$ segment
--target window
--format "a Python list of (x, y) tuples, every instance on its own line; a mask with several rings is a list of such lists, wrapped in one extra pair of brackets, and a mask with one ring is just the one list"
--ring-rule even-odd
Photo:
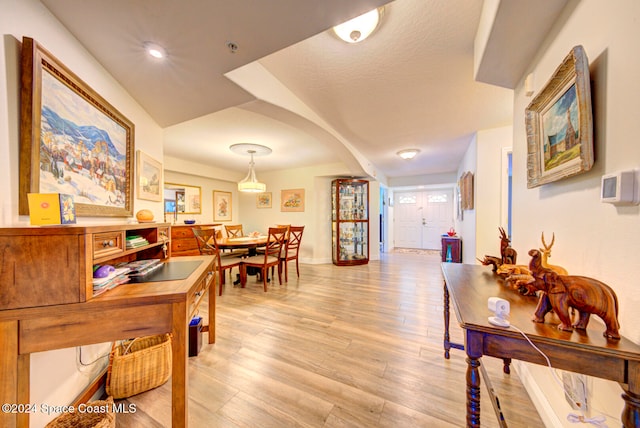
[(445, 192), (441, 194), (429, 194), (428, 197), (428, 203), (447, 203), (448, 201), (448, 196)]
[(399, 194), (398, 197), (398, 203), (401, 204), (413, 204), (417, 203), (417, 195), (413, 193), (406, 193), (404, 194)]

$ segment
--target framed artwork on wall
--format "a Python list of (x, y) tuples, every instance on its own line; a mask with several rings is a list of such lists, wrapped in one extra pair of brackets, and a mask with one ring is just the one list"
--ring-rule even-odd
[(265, 192), (263, 193), (259, 193), (256, 197), (256, 204), (257, 208), (272, 208), (272, 193), (270, 192)]
[(219, 191), (213, 190), (213, 199), (214, 221), (232, 221), (232, 192)]
[(161, 201), (163, 198), (163, 169), (161, 163), (139, 150), (138, 149), (137, 154), (136, 183), (138, 199), (142, 199), (154, 201)]
[(134, 136), (134, 124), (31, 38), (23, 37), (21, 64), (22, 68), (19, 194), (19, 215), (29, 214), (27, 193), (60, 193), (73, 195), (77, 216), (108, 216), (121, 217), (132, 216), (133, 206)]
[(288, 189), (286, 190), (281, 190), (281, 212), (304, 212), (305, 196), (305, 189)]
[(527, 166), (528, 172), (527, 187), (532, 188), (548, 183), (588, 171), (593, 165), (593, 131), (589, 68), (588, 60), (582, 46), (576, 46), (570, 52), (545, 86), (525, 110), (527, 137)]
[(462, 174), (460, 178), (461, 209), (462, 210), (474, 210), (474, 190), (473, 173), (467, 171)]

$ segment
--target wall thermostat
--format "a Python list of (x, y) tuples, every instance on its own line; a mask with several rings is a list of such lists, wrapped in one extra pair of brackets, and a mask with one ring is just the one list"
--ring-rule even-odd
[(601, 186), (601, 202), (624, 205), (622, 204), (636, 204), (637, 202), (635, 194), (635, 172), (632, 170), (628, 171), (623, 171), (611, 174), (602, 175)]

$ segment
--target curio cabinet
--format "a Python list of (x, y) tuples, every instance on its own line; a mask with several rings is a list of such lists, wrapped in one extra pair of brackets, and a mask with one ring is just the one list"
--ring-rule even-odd
[(365, 180), (353, 179), (337, 179), (332, 182), (332, 254), (333, 263), (339, 266), (346, 265), (357, 265), (369, 263), (369, 221), (368, 194), (369, 182)]

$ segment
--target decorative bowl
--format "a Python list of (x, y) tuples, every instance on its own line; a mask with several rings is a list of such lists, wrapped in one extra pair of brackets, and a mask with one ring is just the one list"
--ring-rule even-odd
[(136, 219), (140, 222), (149, 222), (153, 221), (154, 217), (154, 216), (153, 212), (147, 209), (141, 209), (143, 210), (139, 210), (136, 214)]
[(190, 225), (195, 224), (196, 221), (194, 220), (184, 220), (184, 222), (185, 224)]

